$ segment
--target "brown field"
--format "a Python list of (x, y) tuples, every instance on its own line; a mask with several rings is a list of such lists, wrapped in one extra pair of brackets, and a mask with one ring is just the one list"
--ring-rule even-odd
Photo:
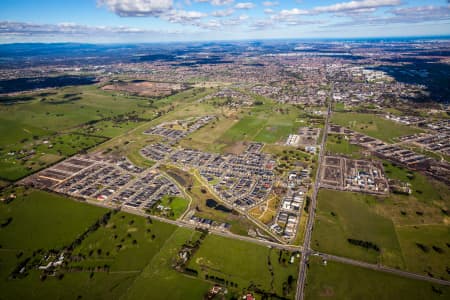
[(157, 97), (168, 96), (172, 94), (185, 88), (182, 84), (155, 82), (141, 81), (139, 82), (119, 82), (106, 85), (102, 87), (102, 90), (109, 91), (115, 91), (122, 92), (134, 95), (142, 96), (147, 97)]

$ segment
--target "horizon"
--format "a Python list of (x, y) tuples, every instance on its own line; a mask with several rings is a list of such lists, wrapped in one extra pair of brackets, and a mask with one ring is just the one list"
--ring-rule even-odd
[(364, 39), (426, 37), (443, 37), (450, 36), (450, 5), (448, 0), (429, 0), (426, 4), (418, 0), (352, 0), (290, 1), (181, 0), (70, 0), (62, 2), (51, 0), (37, 1), (21, 0), (4, 0), (0, 5), (0, 44), (41, 42), (48, 43), (130, 44), (143, 43), (262, 40), (283, 39), (318, 39)]
[(423, 40), (432, 41), (443, 41), (450, 40), (450, 34), (448, 35), (439, 35), (417, 36), (398, 36), (356, 37), (347, 38), (343, 37), (341, 38), (335, 37), (325, 37), (317, 38), (313, 37), (309, 38), (280, 38), (240, 39), (194, 40), (179, 41), (131, 42), (72, 42), (68, 41), (44, 42), (20, 42), (4, 43), (0, 42), (0, 46), (7, 45), (21, 45), (19, 44), (27, 45), (53, 45), (57, 44), (70, 45), (89, 45), (98, 46), (103, 45), (107, 46), (122, 45), (147, 45), (170, 44), (208, 43), (252, 42), (289, 41), (293, 42), (297, 41), (302, 42), (321, 42), (328, 41), (351, 42), (377, 42), (390, 41), (394, 42), (399, 41), (419, 41)]

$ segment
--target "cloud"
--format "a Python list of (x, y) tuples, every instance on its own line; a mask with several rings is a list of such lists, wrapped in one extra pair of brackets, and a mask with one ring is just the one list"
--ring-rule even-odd
[(203, 3), (207, 2), (211, 4), (211, 5), (218, 6), (228, 5), (233, 3), (235, 1), (233, 0), (195, 0), (195, 2), (203, 2)]
[(0, 34), (2, 37), (8, 35), (38, 36), (59, 35), (75, 35), (84, 36), (101, 35), (124, 34), (131, 34), (154, 33), (159, 31), (138, 28), (121, 26), (114, 27), (104, 26), (93, 26), (81, 25), (73, 23), (45, 24), (41, 24), (21, 22), (0, 21)]
[(315, 7), (312, 12), (319, 13), (328, 13), (339, 12), (359, 10), (364, 9), (368, 9), (384, 7), (396, 6), (401, 4), (401, 0), (363, 0), (359, 1), (353, 1), (337, 3), (332, 5), (323, 6)]
[(290, 10), (283, 10), (277, 15), (281, 18), (294, 16), (305, 15), (309, 15), (310, 13), (309, 11), (295, 8), (294, 8)]
[(418, 19), (428, 20), (439, 19), (445, 19), (450, 18), (450, 6), (436, 6), (428, 5), (430, 6), (407, 7), (394, 9), (390, 11), (393, 14), (398, 17), (412, 18), (417, 20)]
[(380, 16), (351, 16), (354, 18), (349, 21), (328, 25), (329, 27), (344, 26), (357, 26), (364, 25), (383, 26), (393, 24), (407, 24), (431, 22), (436, 22), (450, 20), (450, 6), (420, 6), (416, 7), (406, 7), (394, 9), (388, 11), (391, 15), (379, 17)]
[(261, 20), (256, 20), (249, 26), (252, 30), (257, 31), (271, 29), (275, 29), (276, 27), (276, 25), (273, 20), (269, 19), (259, 19)]
[(235, 12), (234, 11), (231, 7), (230, 9), (218, 10), (211, 13), (212, 16), (217, 17), (226, 17), (231, 15)]
[(237, 3), (234, 7), (237, 9), (251, 9), (255, 7), (255, 4), (251, 2), (240, 2), (242, 3)]
[(216, 19), (212, 19), (214, 20), (209, 20), (206, 22), (202, 22), (197, 24), (197, 26), (202, 28), (204, 29), (213, 30), (217, 30), (222, 27), (222, 23), (218, 20)]
[(276, 12), (272, 9), (268, 8), (266, 9), (264, 9), (264, 13), (267, 14), (273, 14)]
[(122, 17), (129, 17), (158, 16), (172, 9), (173, 5), (173, 0), (97, 0), (97, 4), (100, 6), (105, 6), (111, 11)]
[(278, 6), (279, 4), (279, 2), (277, 1), (266, 1), (262, 2), (262, 5), (266, 7)]
[(208, 15), (206, 14), (201, 12), (193, 11), (175, 10), (171, 10), (160, 17), (173, 23), (192, 24), (194, 20), (195, 21), (205, 17)]
[(223, 30), (224, 27), (232, 27), (239, 26), (245, 23), (249, 20), (249, 16), (248, 16), (244, 14), (239, 16), (225, 19), (218, 20), (218, 19), (207, 20), (206, 22), (198, 22), (195, 24), (196, 26), (204, 29), (213, 30)]

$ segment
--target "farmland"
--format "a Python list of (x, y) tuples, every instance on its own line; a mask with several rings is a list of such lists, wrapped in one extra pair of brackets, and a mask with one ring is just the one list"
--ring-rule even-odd
[[(308, 299), (319, 299), (323, 298), (332, 299), (404, 299), (443, 299), (450, 295), (450, 288), (414, 280), (398, 277), (388, 274), (374, 271), (330, 261), (329, 260), (325, 266), (320, 258), (314, 257), (311, 260), (310, 265), (305, 297)], [(357, 284), (354, 283), (357, 279)]]
[[(400, 248), (393, 223), (388, 219), (373, 212), (371, 208), (377, 200), (372, 196), (346, 192), (340, 192), (325, 190), (320, 190), (318, 198), (318, 211), (315, 229), (313, 236), (313, 247), (321, 251), (368, 261), (374, 263), (381, 262), (396, 266), (403, 267)], [(376, 244), (381, 250), (381, 252), (365, 248), (350, 244), (346, 239), (354, 239), (366, 241)]]
[[(239, 289), (252, 289), (252, 286), (267, 292), (274, 293), (281, 296), (292, 298), (293, 294), (293, 282), (295, 282), (298, 258), (293, 254), (278, 250), (261, 247), (255, 247), (253, 245), (236, 241), (227, 241), (223, 237), (209, 235), (202, 243), (201, 247), (190, 261), (189, 267), (198, 270), (203, 278), (206, 275), (222, 278), (228, 281), (234, 281)], [(225, 248), (221, 246), (226, 241), (227, 247)], [(240, 254), (246, 253), (245, 257)]]
[[(446, 270), (449, 265), (443, 262), (448, 255), (447, 239), (449, 231), (447, 224), (446, 207), (448, 207), (448, 189), (433, 181), (422, 181), (420, 174), (414, 173), (414, 177), (411, 181), (413, 189), (419, 189), (410, 195), (401, 195), (393, 194), (386, 198), (352, 193), (321, 190), (319, 194), (318, 204), (318, 212), (313, 239), (313, 248), (322, 251), (375, 263), (380, 262), (389, 266), (437, 277), (448, 278)], [(378, 246), (380, 251), (368, 249), (348, 243), (349, 238), (370, 242)], [(393, 175), (399, 177), (406, 171), (390, 166)]]
[[(172, 268), (172, 263), (183, 244), (190, 240), (196, 240), (201, 236), (199, 232), (120, 212), (113, 214), (106, 224), (87, 235), (78, 246), (74, 248), (66, 264), (55, 277), (49, 276), (43, 279), (38, 270), (30, 269), (25, 276), (12, 280), (8, 275), (19, 261), (28, 256), (39, 257), (38, 251), (57, 249), (69, 244), (91, 224), (108, 210), (103, 209), (44, 192), (32, 190), (16, 190), (18, 197), (8, 204), (1, 204), (1, 218), (2, 222), (11, 217), (12, 221), (0, 231), (0, 262), (3, 266), (0, 281), (0, 285), (4, 287), (2, 296), (8, 298), (18, 296), (29, 299), (39, 299), (43, 297), (72, 299), (89, 298), (103, 299), (124, 297), (128, 299), (141, 299), (151, 294), (153, 299), (166, 299), (170, 297), (176, 299), (201, 298), (214, 283), (205, 279), (203, 272), (196, 278), (182, 274)], [(238, 283), (238, 288), (232, 288), (229, 296), (238, 295), (243, 290), (261, 289), (279, 294), (288, 293), (292, 296), (292, 286), (289, 293), (287, 287), (288, 276), (292, 276), (289, 282), (293, 283), (297, 268), (297, 259), (291, 263), (291, 254), (243, 242), (215, 236), (207, 236), (196, 255), (191, 261), (193, 268), (203, 268), (206, 261), (213, 270), (213, 265), (224, 267), (220, 275), (226, 274), (228, 280)], [(238, 266), (245, 262), (249, 266), (244, 277)], [(253, 253), (252, 260), (248, 261), (247, 253)], [(260, 264), (260, 261), (272, 262), (268, 264)], [(176, 283), (177, 289), (171, 287)], [(227, 255), (219, 251), (227, 251)]]

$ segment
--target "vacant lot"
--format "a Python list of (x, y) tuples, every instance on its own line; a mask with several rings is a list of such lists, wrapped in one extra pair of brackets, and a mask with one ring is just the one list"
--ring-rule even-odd
[[(290, 298), (293, 298), (295, 291), (295, 280), (298, 269), (298, 258), (294, 258), (294, 264), (289, 262), (292, 254), (285, 252), (282, 253), (278, 250), (255, 246), (254, 244), (231, 240), (222, 237), (210, 235), (202, 243), (202, 245), (190, 262), (189, 267), (198, 270), (202, 277), (207, 275), (214, 276), (237, 283), (239, 289), (252, 289), (252, 287), (256, 287), (267, 292)], [(286, 287), (291, 281), (291, 290), (286, 290), (283, 294), (283, 283)]]
[(114, 91), (134, 95), (145, 97), (161, 97), (168, 96), (183, 88), (181, 84), (166, 83), (160, 82), (154, 82), (144, 81), (136, 80), (138, 81), (126, 82), (119, 82), (106, 85), (102, 87), (103, 90), (108, 91)]
[[(374, 263), (381, 262), (388, 265), (399, 267), (404, 267), (402, 256), (394, 225), (391, 220), (376, 213), (370, 208), (376, 204), (377, 199), (373, 196), (355, 193), (326, 190), (320, 190), (318, 197), (318, 209), (315, 227), (313, 233), (313, 247), (321, 251), (338, 255), (364, 260)], [(372, 248), (367, 248), (349, 243), (347, 239), (352, 239), (369, 242), (379, 247), (378, 251)]]
[(397, 233), (403, 252), (406, 265), (408, 270), (417, 273), (423, 273), (448, 280), (450, 279), (448, 272), (450, 268), (450, 227), (445, 225), (419, 225), (417, 226), (402, 226), (397, 228)]
[(340, 135), (329, 135), (327, 138), (326, 146), (326, 150), (327, 152), (332, 154), (343, 155), (353, 158), (359, 158), (363, 157), (361, 152), (362, 148), (357, 145), (350, 144), (349, 141), (344, 138), (344, 136)]
[(296, 122), (299, 120), (308, 121), (306, 117), (303, 115), (301, 110), (293, 106), (287, 105), (283, 108), (273, 105), (266, 104), (254, 107), (249, 113), (240, 119), (240, 121), (223, 134), (219, 140), (227, 144), (232, 144), (242, 140), (269, 143), (284, 142), (288, 135), (297, 131), (298, 127), (304, 123)]
[[(450, 266), (447, 262), (450, 257), (450, 230), (448, 213), (449, 203), (448, 188), (437, 182), (423, 178), (421, 174), (413, 173), (411, 181), (414, 191), (418, 185), (422, 192), (414, 192), (410, 195), (399, 195), (395, 194), (382, 198), (361, 194), (323, 190), (319, 192), (317, 217), (313, 235), (313, 247), (322, 251), (372, 262), (380, 262), (384, 264), (435, 277), (450, 278), (447, 271)], [(379, 247), (380, 251), (351, 244), (346, 240), (349, 238), (370, 242)], [(395, 174), (399, 178), (403, 178), (405, 170), (390, 166), (391, 174)]]
[[(73, 255), (84, 258), (79, 261), (69, 262), (68, 267), (77, 271), (73, 272), (63, 272), (64, 278), (50, 277), (41, 281), (39, 270), (29, 270), (28, 275), (20, 279), (10, 280), (8, 276), (18, 263), (38, 249), (55, 249), (69, 244), (107, 211), (107, 210), (39, 191), (32, 191), (8, 204), (0, 204), (0, 217), (3, 225), (11, 217), (12, 221), (0, 230), (0, 277), (0, 286), (2, 286), (2, 299), (117, 299), (124, 295), (145, 295), (146, 290), (160, 297), (151, 299), (166, 299), (173, 296), (173, 289), (168, 287), (176, 284), (178, 296), (172, 299), (185, 299), (183, 295), (194, 295), (196, 299), (200, 299), (212, 284), (201, 281), (190, 279), (172, 269), (170, 261), (176, 256), (177, 249), (190, 237), (199, 234), (189, 230), (181, 230), (184, 234), (178, 240), (182, 244), (176, 244), (175, 252), (166, 251), (170, 246), (170, 241), (177, 240), (176, 227), (170, 225), (123, 213), (114, 214), (107, 224), (88, 236), (74, 251)], [(133, 284), (147, 266), (153, 266), (151, 262), (158, 262), (161, 256), (168, 257), (167, 263), (151, 270), (172, 275), (175, 281), (160, 275), (152, 284), (160, 288), (156, 294), (154, 289), (147, 290), (138, 286), (136, 291)], [(106, 265), (110, 267), (109, 272), (104, 272), (99, 269)]]
[(396, 137), (418, 133), (420, 130), (411, 126), (405, 126), (372, 114), (354, 113), (343, 113), (335, 112), (332, 117), (332, 122), (339, 125), (347, 127), (358, 132), (360, 132), (387, 142), (393, 141)]
[(323, 264), (320, 258), (314, 257), (310, 260), (305, 295), (305, 299), (372, 299), (376, 300), (405, 299), (417, 300), (426, 299), (445, 299), (450, 297), (450, 288), (425, 282), (408, 279), (389, 274), (374, 271), (354, 266), (328, 261), (326, 265)]
[(0, 243), (3, 248), (32, 251), (41, 248), (45, 249), (56, 248), (69, 244), (74, 239), (107, 211), (106, 209), (88, 206), (85, 204), (68, 199), (57, 195), (35, 190), (23, 191), (18, 189), (18, 197), (8, 204), (0, 203), (0, 222), (4, 223), (9, 218), (11, 218), (11, 222), (0, 230)]

